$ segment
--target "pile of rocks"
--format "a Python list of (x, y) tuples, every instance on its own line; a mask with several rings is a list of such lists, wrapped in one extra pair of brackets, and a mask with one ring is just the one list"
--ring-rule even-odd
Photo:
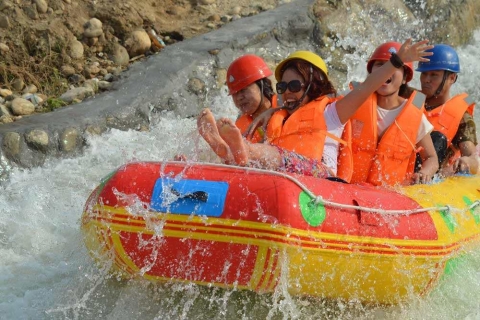
[[(7, 60), (30, 41), (28, 45), (37, 47), (54, 46), (61, 46), (60, 59), (61, 63), (55, 66), (61, 81), (58, 95), (52, 96), (47, 92), (42, 92), (43, 83), (37, 81), (34, 85), (31, 78), (19, 76), (10, 82), (6, 81), (0, 91), (0, 124), (10, 123), (32, 114), (48, 112), (65, 105), (77, 103), (100, 92), (111, 89), (112, 84), (131, 63), (146, 56), (157, 53), (167, 45), (175, 43), (184, 39), (182, 34), (175, 32), (159, 34), (163, 25), (160, 21), (163, 17), (156, 16), (147, 6), (158, 8), (157, 12), (163, 12), (175, 20), (191, 15), (194, 24), (180, 27), (184, 34), (204, 33), (245, 16), (255, 15), (262, 11), (272, 10), (281, 1), (269, 0), (262, 4), (250, 3), (242, 6), (242, 1), (237, 1), (235, 5), (228, 3), (218, 3), (214, 0), (200, 0), (193, 2), (163, 0), (148, 4), (112, 1), (110, 14), (106, 13), (108, 9), (106, 3), (77, 0), (34, 0), (28, 3), (17, 0), (0, 0), (0, 53)], [(34, 30), (28, 40), (15, 40), (21, 28)], [(97, 17), (82, 20), (85, 13)], [(47, 36), (40, 31), (49, 24)], [(10, 59), (6, 66), (20, 62)], [(225, 4), (232, 8), (224, 9)], [(11, 22), (16, 19), (17, 25)], [(38, 60), (34, 55), (31, 59)], [(186, 5), (190, 6), (189, 12)], [(143, 4), (143, 14), (141, 10)]]
[[(73, 103), (78, 103), (87, 98), (93, 96), (100, 91), (110, 90), (111, 82), (117, 79), (122, 71), (133, 61), (140, 57), (160, 51), (165, 45), (163, 39), (157, 35), (153, 29), (146, 30), (140, 29), (133, 31), (126, 40), (123, 47), (117, 40), (109, 43), (103, 30), (102, 22), (98, 19), (92, 18), (84, 24), (83, 40), (82, 42), (73, 37), (69, 40), (67, 48), (67, 60), (71, 62), (60, 67), (61, 74), (68, 80), (70, 88), (59, 97), (53, 98), (49, 106), (44, 106), (48, 99), (47, 95), (37, 92), (38, 88), (33, 84), (25, 84), (23, 79), (17, 77), (11, 84), (11, 90), (6, 88), (0, 88), (0, 124), (9, 123), (35, 113), (49, 111), (54, 108)], [(42, 13), (44, 0), (37, 0), (37, 10)], [(84, 45), (88, 47), (95, 55), (84, 56), (85, 52)], [(9, 47), (4, 43), (0, 43), (1, 51), (9, 52)], [(104, 50), (108, 45), (110, 54), (106, 54)]]
[(24, 82), (19, 79), (14, 83), (18, 91), (23, 90), (23, 95), (14, 94), (10, 89), (0, 89), (0, 123), (9, 123), (19, 119), (27, 115), (33, 114), (43, 103), (47, 98), (45, 95), (37, 93), (37, 87), (34, 85), (29, 85), (24, 87)]

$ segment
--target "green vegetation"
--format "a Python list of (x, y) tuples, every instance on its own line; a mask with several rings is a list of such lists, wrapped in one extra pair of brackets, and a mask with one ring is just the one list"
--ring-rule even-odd
[(48, 112), (52, 111), (56, 109), (67, 105), (67, 103), (57, 98), (48, 98), (44, 105), (43, 106), (44, 111)]

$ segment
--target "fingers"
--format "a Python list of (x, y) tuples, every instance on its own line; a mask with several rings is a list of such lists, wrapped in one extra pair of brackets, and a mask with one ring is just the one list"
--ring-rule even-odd
[(264, 112), (254, 119), (247, 129), (245, 135), (246, 139), (251, 139), (255, 133), (256, 132), (257, 128), (261, 127), (265, 130), (272, 115), (277, 111), (281, 109), (282, 108), (270, 108)]
[(431, 45), (427, 45), (426, 43), (428, 43), (428, 40), (424, 40), (419, 42), (418, 42), (412, 46), (412, 49), (420, 58), (425, 57), (432, 56), (433, 54), (433, 52), (427, 52), (427, 50), (429, 50), (433, 48), (435, 46)]
[(407, 39), (403, 44), (399, 51), (399, 55), (402, 57), (404, 62), (410, 62), (417, 61), (426, 62), (431, 61), (426, 57), (432, 56), (434, 52), (426, 52), (434, 47), (431, 45), (427, 45), (430, 40), (422, 40), (413, 44), (412, 43), (412, 39)]
[(453, 166), (453, 171), (456, 173), (459, 166), (459, 159), (456, 159), (458, 160), (454, 160), (456, 161), (454, 162), (452, 168)]
[(453, 167), (455, 173), (470, 173), (470, 168), (468, 164), (460, 158), (461, 159), (457, 159), (454, 164)]
[(409, 37), (402, 45), (400, 49), (400, 50), (403, 49), (407, 48), (411, 45), (412, 41), (411, 37), (410, 39)]
[(422, 174), (419, 172), (412, 174), (412, 180), (413, 184), (417, 184), (422, 183)]
[(431, 49), (435, 46), (431, 45), (423, 45), (418, 48), (419, 51), (418, 52), (419, 57), (418, 61), (425, 62), (427, 62), (431, 60), (427, 58), (425, 57), (429, 57), (433, 55), (433, 52), (429, 51), (426, 51)]
[(257, 128), (261, 126), (265, 128), (272, 115), (276, 110), (272, 108), (272, 109), (267, 110), (265, 111), (255, 119), (253, 121), (250, 125), (247, 130), (246, 137), (249, 138), (253, 137), (254, 134)]
[[(426, 39), (424, 40), (419, 41), (412, 45), (415, 47), (426, 47), (431, 46), (429, 45), (427, 46), (426, 44), (430, 41)], [(411, 40), (410, 38), (409, 40)]]
[(259, 127), (262, 122), (262, 118), (260, 117), (255, 119), (254, 119), (247, 129), (247, 131), (245, 136), (247, 139), (251, 139), (253, 136), (257, 128), (258, 127)]
[(420, 182), (420, 175), (417, 173), (415, 173), (412, 177), (413, 183), (415, 184), (419, 184)]
[(415, 173), (412, 178), (414, 184), (421, 184), (419, 183), (425, 184), (431, 182), (432, 178), (433, 178), (432, 175), (424, 173), (420, 171), (420, 172)]

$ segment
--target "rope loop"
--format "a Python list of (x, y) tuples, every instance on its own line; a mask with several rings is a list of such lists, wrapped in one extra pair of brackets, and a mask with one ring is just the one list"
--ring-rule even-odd
[(314, 200), (314, 204), (317, 205), (320, 203), (320, 204), (324, 204), (325, 203), (322, 196), (318, 195), (317, 195)]
[(480, 200), (478, 200), (474, 201), (470, 206), (469, 209), (473, 209), (478, 206), (480, 206)]
[(452, 211), (453, 211), (451, 206), (450, 205), (446, 205), (442, 208), (444, 208), (442, 211), (446, 213), (450, 213), (451, 215)]

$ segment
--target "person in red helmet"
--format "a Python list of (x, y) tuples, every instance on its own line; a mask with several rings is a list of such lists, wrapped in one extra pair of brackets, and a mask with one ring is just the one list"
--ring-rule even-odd
[[(226, 82), (229, 92), (237, 109), (240, 111), (240, 116), (236, 119), (235, 124), (245, 136), (250, 125), (260, 114), (269, 109), (277, 107), (277, 96), (274, 91), (272, 86), (272, 82), (269, 78), (273, 74), (271, 70), (262, 58), (253, 54), (246, 54), (234, 60), (230, 65), (227, 71)], [(253, 134), (246, 139), (253, 143), (262, 142), (265, 136), (263, 128), (258, 127)], [(228, 153), (228, 146), (225, 144), (212, 144), (210, 139), (206, 139), (214, 151), (221, 154)], [(198, 123), (198, 127), (200, 131), (205, 137), (209, 136), (208, 132), (217, 129), (209, 126)], [(185, 155), (177, 155), (174, 160), (186, 160)], [(230, 163), (232, 159), (224, 159), (226, 163)]]
[[(353, 165), (354, 171), (351, 183), (367, 183), (375, 185), (389, 185), (415, 183), (427, 183), (431, 180), (438, 169), (438, 159), (430, 135), (433, 128), (423, 113), (424, 109), (425, 95), (415, 91), (405, 100), (401, 95), (407, 84), (413, 77), (413, 66), (411, 62), (403, 64), (399, 62), (395, 71), (375, 92), (368, 97), (351, 118), (352, 132)], [(401, 44), (397, 42), (388, 42), (378, 46), (371, 56), (367, 64), (367, 71), (372, 74), (390, 60), (392, 56), (400, 50)], [(415, 160), (418, 151), (422, 160), (421, 167), (415, 173)], [(354, 90), (357, 84), (351, 83)]]
[[(268, 77), (272, 76), (272, 72), (263, 59), (257, 55), (251, 54), (247, 54), (238, 58), (231, 63), (227, 71), (226, 79), (227, 87), (235, 105), (241, 113), (235, 122), (236, 126), (241, 130), (242, 134), (246, 135), (247, 130), (252, 122), (257, 117), (268, 109), (277, 107), (277, 97), (273, 90), (271, 81)], [(197, 124), (199, 131), (206, 141), (217, 155), (225, 155), (222, 159), (227, 163), (233, 162), (233, 158), (229, 151), (228, 145), (224, 142), (210, 139), (213, 136), (218, 136), (217, 127), (204, 122), (199, 118)], [(264, 129), (260, 127), (255, 130), (254, 134), (247, 138), (250, 142), (255, 143), (264, 141)]]
[[(265, 111), (271, 108), (277, 107), (277, 97), (273, 89), (271, 80), (269, 78), (273, 73), (262, 58), (256, 55), (248, 54), (238, 58), (231, 63), (227, 71), (226, 80), (227, 85), (235, 105), (241, 113), (235, 123), (238, 128), (244, 133), (255, 118)], [(264, 137), (264, 132), (260, 126), (249, 140), (254, 143), (263, 141)]]

